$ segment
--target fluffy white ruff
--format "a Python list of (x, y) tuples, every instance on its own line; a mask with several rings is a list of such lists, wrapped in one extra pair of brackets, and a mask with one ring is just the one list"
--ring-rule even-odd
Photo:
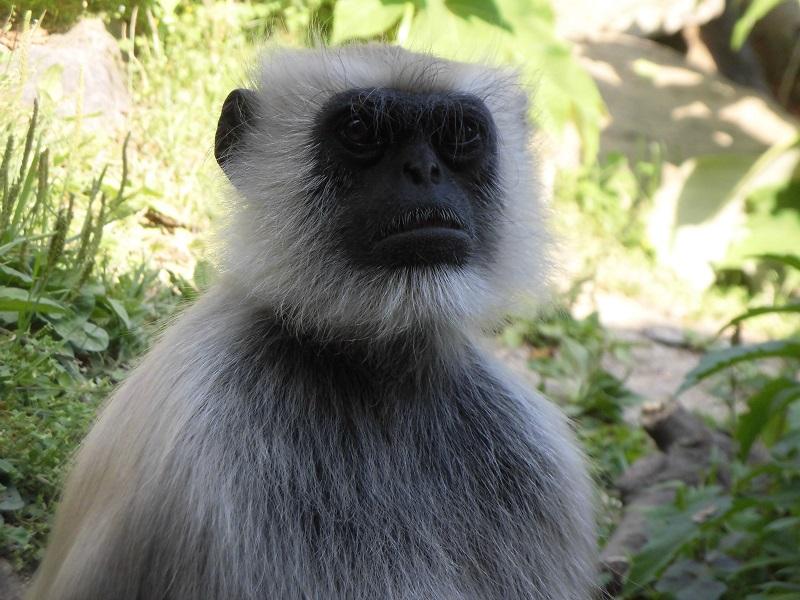
[[(521, 293), (539, 293), (546, 282), (548, 244), (538, 182), (530, 149), (526, 94), (517, 83), (516, 73), (478, 65), (452, 62), (392, 46), (370, 45), (331, 49), (270, 51), (264, 54), (253, 82), (259, 102), (254, 130), (244, 136), (244, 147), (228, 171), (235, 188), (225, 264), (230, 275), (249, 291), (252, 299), (277, 309), (292, 320), (332, 332), (347, 330), (365, 337), (380, 337), (416, 327), (456, 326), (460, 329), (487, 326), (507, 311)], [(382, 87), (420, 93), (449, 91), (470, 93), (482, 99), (492, 114), (498, 133), (498, 245), (491, 262), (476, 260), (465, 268), (449, 267), (409, 270), (362, 269), (349, 264), (333, 242), (329, 224), (336, 209), (336, 190), (325, 189), (320, 200), (311, 201), (311, 189), (319, 189), (311, 168), (314, 149), (312, 133), (315, 116), (331, 96), (350, 89)]]

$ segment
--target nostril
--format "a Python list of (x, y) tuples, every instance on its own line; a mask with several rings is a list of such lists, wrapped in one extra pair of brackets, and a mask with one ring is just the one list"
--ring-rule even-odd
[(430, 178), (431, 182), (435, 183), (439, 183), (441, 175), (440, 169), (437, 163), (433, 163), (430, 167)]
[(403, 168), (403, 173), (407, 176), (416, 184), (420, 184), (423, 180), (423, 176), (421, 170), (418, 166), (414, 164), (410, 161), (404, 163)]
[(441, 171), (439, 165), (435, 162), (428, 163), (427, 165), (412, 161), (408, 161), (403, 164), (403, 173), (415, 184), (420, 184), (428, 182), (438, 184), (441, 178)]

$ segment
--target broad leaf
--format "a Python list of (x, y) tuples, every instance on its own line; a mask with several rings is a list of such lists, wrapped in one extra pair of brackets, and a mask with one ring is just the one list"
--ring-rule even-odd
[(445, 0), (445, 5), (453, 14), (466, 20), (479, 19), (491, 25), (511, 31), (511, 26), (503, 17), (496, 3), (492, 0)]
[(651, 584), (684, 548), (690, 547), (701, 534), (699, 514), (709, 516), (724, 513), (730, 506), (731, 499), (716, 486), (708, 486), (700, 488), (677, 488), (675, 503), (657, 507), (648, 511), (647, 518), (649, 539), (640, 551), (632, 557), (631, 567), (625, 581), (625, 590), (631, 592)]
[(796, 303), (780, 306), (767, 306), (751, 308), (744, 313), (736, 317), (730, 321), (720, 329), (720, 332), (745, 320), (762, 315), (776, 313), (800, 313), (800, 303)]
[(778, 262), (795, 269), (800, 270), (800, 256), (789, 254), (761, 254), (754, 257), (766, 261)]
[(0, 278), (7, 281), (12, 280), (18, 283), (31, 284), (33, 280), (30, 276), (11, 267), (6, 265), (0, 265), (0, 273), (3, 275)]
[(701, 381), (714, 374), (738, 363), (773, 357), (800, 358), (800, 340), (787, 339), (743, 346), (737, 346), (718, 351), (710, 352), (703, 357), (695, 368), (688, 373), (677, 392), (679, 394)]
[(132, 329), (132, 324), (130, 320), (129, 316), (123, 304), (119, 301), (113, 298), (105, 297), (105, 300), (108, 304), (111, 309), (114, 313), (124, 325), (128, 329)]
[(710, 221), (721, 212), (731, 199), (737, 196), (736, 192), (744, 176), (756, 163), (759, 157), (755, 155), (715, 154), (696, 157), (690, 174), (685, 182), (678, 199), (675, 222), (675, 228), (701, 225)]
[(780, 261), (781, 256), (796, 254), (800, 237), (800, 207), (797, 202), (800, 192), (800, 137), (791, 141), (773, 146), (761, 155), (743, 176), (730, 198), (747, 198), (746, 220), (743, 228), (722, 264), (739, 264), (743, 259), (758, 255), (769, 255)]
[(106, 349), (109, 343), (109, 335), (104, 329), (88, 321), (83, 317), (76, 316), (72, 318), (54, 321), (53, 326), (55, 330), (62, 339), (71, 343), (76, 348), (88, 352), (100, 352)]
[(15, 511), (23, 508), (25, 504), (16, 488), (13, 486), (0, 486), (0, 511)]
[(687, 559), (675, 562), (666, 569), (655, 586), (656, 591), (668, 594), (676, 600), (718, 600), (727, 589), (723, 583), (715, 578), (712, 569), (706, 564)]
[(358, 39), (369, 39), (377, 37), (386, 32), (398, 22), (402, 16), (405, 8), (405, 2), (388, 0), (338, 0), (335, 4), (333, 14), (333, 27), (331, 37), (331, 43), (336, 44), (349, 40)]
[(748, 411), (741, 415), (737, 421), (735, 437), (739, 444), (739, 455), (742, 460), (746, 459), (753, 444), (763, 430), (774, 417), (779, 416), (790, 402), (800, 397), (800, 383), (784, 378), (780, 378), (769, 382), (757, 393), (748, 400)]
[(45, 297), (41, 297), (35, 298), (31, 296), (29, 291), (24, 289), (12, 287), (4, 287), (0, 286), (0, 311), (6, 312), (19, 312), (26, 311), (44, 313), (62, 313), (66, 310), (64, 306), (55, 301)]

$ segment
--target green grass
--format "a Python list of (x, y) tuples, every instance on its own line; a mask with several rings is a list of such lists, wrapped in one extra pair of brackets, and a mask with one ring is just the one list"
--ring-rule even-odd
[[(19, 570), (29, 570), (36, 564), (48, 530), (48, 525), (60, 488), (65, 466), (93, 418), (97, 407), (137, 356), (148, 346), (157, 322), (173, 310), (181, 296), (177, 289), (160, 281), (157, 272), (139, 260), (112, 261), (107, 232), (129, 218), (128, 140), (111, 141), (105, 146), (81, 130), (81, 119), (59, 120), (52, 116), (52, 105), (45, 96), (42, 110), (25, 108), (16, 101), (24, 72), (0, 64), (0, 262), (0, 421), (4, 424), (0, 441), (0, 550)], [(118, 156), (111, 160), (111, 148)]]

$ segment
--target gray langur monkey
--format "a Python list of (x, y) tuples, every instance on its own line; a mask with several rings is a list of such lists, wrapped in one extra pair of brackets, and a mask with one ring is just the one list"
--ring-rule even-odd
[(513, 75), (498, 69), (451, 62), (379, 44), (332, 49), (271, 51), (262, 59), (253, 89), (233, 91), (222, 106), (214, 154), (235, 190), (224, 272), (217, 284), (176, 322), (109, 400), (80, 450), (67, 481), (47, 552), (27, 598), (36, 600), (584, 600), (594, 593), (594, 532), (591, 490), (581, 454), (560, 411), (508, 375), (479, 342), (479, 331), (504, 311), (522, 286), (541, 285), (546, 270), (547, 238), (528, 137), (526, 97)]

